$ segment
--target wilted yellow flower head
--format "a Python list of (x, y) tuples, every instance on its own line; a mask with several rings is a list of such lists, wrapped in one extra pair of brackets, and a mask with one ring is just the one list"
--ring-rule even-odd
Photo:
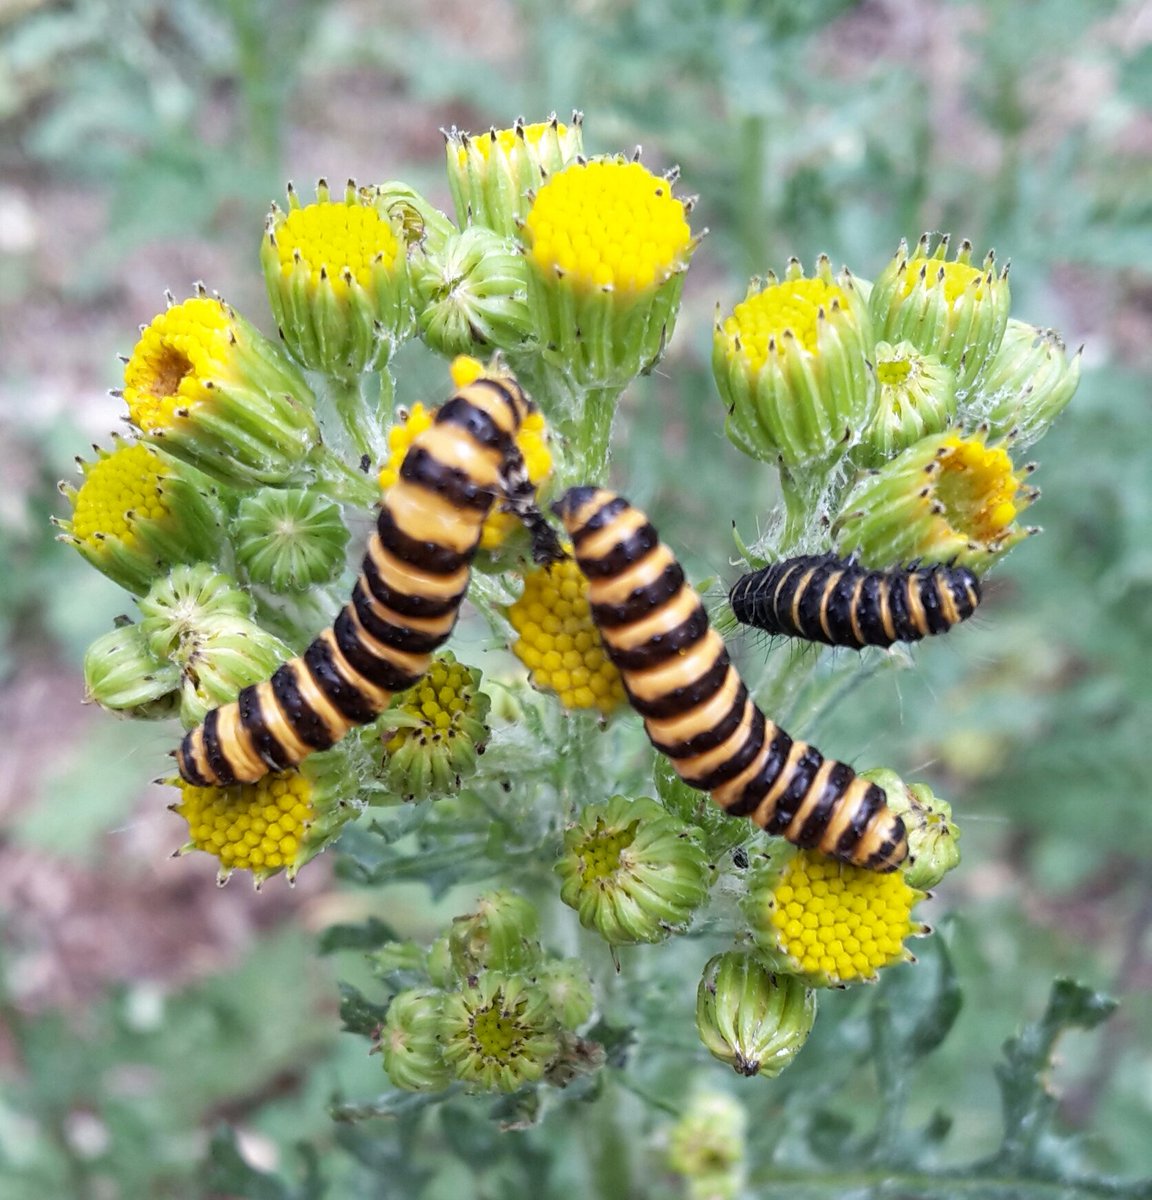
[(201, 290), (195, 297), (170, 307), (144, 328), (125, 369), (124, 396), (132, 423), (151, 439), (162, 440), (167, 451), (230, 483), (285, 482), (318, 441), (312, 394), (298, 370), (227, 304)]
[(815, 985), (834, 986), (874, 979), (879, 968), (911, 958), (904, 945), (905, 939), (925, 930), (911, 918), (912, 908), (924, 895), (908, 885), (901, 871), (879, 873), (836, 861), (810, 849), (786, 853), (782, 865), (774, 863), (753, 878), (747, 897), (747, 908), (755, 941), (770, 963)]
[(957, 562), (980, 572), (1032, 531), (1017, 524), (1017, 518), (1038, 494), (1022, 481), (1031, 468), (1016, 469), (1004, 445), (989, 445), (982, 434), (967, 438), (957, 433), (945, 433), (921, 440), (859, 483), (848, 496), (836, 524), (838, 553), (858, 552), (865, 565), (885, 566), (921, 559), (931, 562)]
[(525, 575), (523, 594), (506, 612), (519, 637), (511, 649), (529, 670), (534, 686), (555, 693), (566, 708), (596, 708), (607, 714), (624, 703), (625, 695), (619, 672), (608, 659), (591, 614), (586, 581), (574, 559), (570, 558), (531, 570)]

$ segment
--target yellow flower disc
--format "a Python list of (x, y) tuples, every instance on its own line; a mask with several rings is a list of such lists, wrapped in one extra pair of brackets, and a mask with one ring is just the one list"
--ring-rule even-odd
[(98, 545), (98, 534), (117, 538), (131, 548), (137, 545), (138, 537), (128, 518), (129, 512), (137, 519), (161, 520), (170, 514), (159, 489), (164, 476), (157, 456), (141, 443), (126, 445), (92, 465), (76, 495), (71, 532), (80, 541), (90, 546)]
[[(416, 437), (432, 426), (434, 414), (418, 402), (390, 429), (388, 434), (389, 456), (378, 477), (382, 491), (397, 483), (403, 460)], [(542, 413), (537, 410), (528, 414), (515, 441), (524, 459), (530, 482), (537, 487), (548, 477), (552, 466), (552, 458), (547, 439), (546, 424)], [(493, 511), (486, 520), (481, 531), (480, 549), (488, 551), (496, 550), (521, 523), (513, 514)], [(464, 382), (456, 381), (459, 388), (470, 382), (462, 366), (460, 375)], [(462, 358), (458, 361), (466, 364), (475, 360)]]
[(173, 807), (188, 822), (190, 845), (216, 857), (225, 869), (247, 869), (259, 875), (269, 874), (293, 864), (297, 859), (305, 833), (314, 815), (312, 782), (299, 772), (272, 773), (257, 783), (231, 786), (226, 788), (198, 787), (182, 782), (182, 800)]
[(371, 288), (373, 267), (380, 259), (389, 264), (395, 259), (398, 247), (397, 238), (390, 224), (372, 206), (326, 201), (291, 209), (284, 220), (275, 230), (276, 249), (283, 275), (291, 274), (301, 263), (308, 268), (312, 287), (319, 285), (322, 268), (326, 272), (336, 295), (343, 300), (348, 288), (344, 275), (349, 272), (364, 289)]
[(1021, 506), (1018, 497), (1020, 482), (1008, 453), (1001, 447), (989, 447), (981, 440), (951, 436), (944, 441), (946, 453), (941, 455), (941, 466), (933, 488), (936, 497), (944, 507), (943, 518), (954, 528), (973, 541), (993, 544), (1007, 537)]
[(173, 307), (156, 317), (144, 330), (126, 367), (124, 394), (132, 422), (143, 431), (150, 432), (171, 427), (177, 410), (193, 407), (210, 395), (206, 382), (229, 376), (228, 365), (233, 335), (231, 320), (223, 303), (213, 298), (196, 297)]
[(772, 909), (769, 919), (778, 949), (788, 956), (798, 973), (826, 978), (829, 983), (851, 982), (872, 977), (878, 969), (906, 957), (904, 940), (920, 928), (911, 919), (911, 909), (922, 895), (906, 883), (901, 872), (879, 873), (841, 863), (811, 850), (801, 850), (787, 863), (771, 895)]
[(436, 745), (459, 736), (460, 715), (470, 715), (477, 690), (472, 671), (462, 663), (437, 658), (419, 683), (405, 694), (400, 710), (421, 720), (421, 726), (400, 728), (384, 746), (391, 755), (413, 738)]
[(587, 291), (610, 288), (627, 296), (654, 290), (685, 264), (693, 242), (682, 204), (672, 196), (671, 185), (638, 163), (608, 162), (573, 163), (554, 175), (541, 187), (525, 221), (524, 234), (530, 249), (530, 258), (542, 271), (562, 273), (575, 288)]
[(935, 259), (920, 260), (911, 259), (905, 271), (902, 286), (902, 295), (907, 298), (920, 280), (921, 271), (924, 271), (924, 283), (929, 288), (943, 286), (946, 301), (950, 307), (971, 289), (974, 283), (978, 285), (971, 293), (976, 300), (984, 299), (984, 272), (965, 263)]
[(818, 352), (818, 314), (821, 308), (827, 313), (835, 300), (848, 313), (847, 299), (841, 288), (820, 278), (799, 278), (770, 285), (736, 306), (731, 316), (724, 322), (723, 330), (733, 344), (738, 337), (741, 348), (740, 353), (755, 372), (765, 365), (773, 345), (777, 354), (783, 353), (782, 337), (787, 330), (795, 337), (796, 341), (811, 353)]
[(607, 714), (625, 702), (625, 695), (619, 673), (609, 660), (591, 616), (587, 593), (587, 584), (574, 559), (569, 558), (531, 571), (525, 575), (523, 595), (506, 612), (519, 637), (511, 649), (529, 670), (534, 686), (555, 692), (566, 708), (596, 708)]

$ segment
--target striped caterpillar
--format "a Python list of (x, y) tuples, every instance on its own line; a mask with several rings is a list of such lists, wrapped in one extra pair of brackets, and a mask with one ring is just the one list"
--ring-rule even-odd
[(208, 787), (255, 782), (269, 772), (297, 766), (309, 753), (334, 746), (352, 727), (373, 721), (389, 704), (393, 694), (414, 686), (429, 668), (432, 653), (450, 637), (470, 582), (470, 564), (479, 543), (483, 523), (499, 497), (529, 525), (539, 545), (551, 531), (533, 505), (534, 495), (515, 438), (532, 405), (513, 378), (483, 377), (463, 387), (436, 411), (433, 426), (416, 436), (403, 461), (398, 482), (386, 492), (352, 597), (333, 623), (301, 655), (281, 665), (270, 680), (243, 688), (236, 701), (208, 712), (202, 724), (186, 734), (176, 755), (180, 775), (191, 784)]
[(911, 642), (946, 631), (972, 615), (981, 600), (980, 582), (967, 567), (939, 565), (874, 571), (830, 553), (786, 559), (745, 575), (730, 590), (729, 601), (738, 622), (775, 634), (861, 650), (865, 645), (887, 648), (897, 642)]
[(641, 716), (653, 746), (668, 756), (684, 783), (709, 794), (728, 815), (749, 817), (754, 823), (802, 847), (812, 847), (847, 862), (876, 871), (892, 871), (908, 856), (904, 821), (887, 806), (884, 790), (858, 777), (849, 765), (824, 757), (814, 746), (793, 738), (767, 718), (754, 703), (677, 560), (642, 513), (622, 497), (598, 488), (574, 487), (553, 506), (571, 538), (578, 565), (588, 580), (591, 609), (609, 657), (620, 671), (632, 705)]

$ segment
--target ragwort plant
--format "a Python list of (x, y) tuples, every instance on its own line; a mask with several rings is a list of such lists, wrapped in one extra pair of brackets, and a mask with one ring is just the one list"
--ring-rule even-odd
[[(692, 227), (692, 203), (633, 156), (586, 157), (580, 115), (476, 135), (445, 135), (454, 220), (402, 181), (290, 197), (269, 216), (260, 253), (279, 345), (203, 286), (149, 323), (126, 364), (122, 396), (133, 432), (85, 463), (61, 537), (135, 598), (138, 613), (93, 643), (84, 665), (88, 697), (116, 714), (199, 725), (308, 644), (351, 592), (347, 518), (418, 475), (437, 417), (435, 405), (393, 406), (395, 351), (415, 337), (449, 361), (456, 390), (520, 382), (538, 406), (516, 428), (516, 457), (538, 509), (496, 502), (479, 533), (469, 599), (508, 656), (477, 665), (468, 646), (417, 653), (421, 605), (387, 626), (416, 683), (358, 713), (342, 741), (322, 734), (324, 669), (310, 658), (272, 702), (227, 709), (229, 725), (204, 734), (204, 762), (263, 757), (257, 782), (218, 786), (172, 777), (174, 840), (262, 883), (331, 848), (343, 877), (369, 887), (419, 879), (436, 896), (465, 883), (477, 897), (429, 943), (379, 921), (331, 930), (323, 947), (366, 951), (376, 983), (343, 989), (343, 1024), (377, 1055), (391, 1089), (373, 1102), (336, 1104), (342, 1122), (392, 1114), (414, 1148), (429, 1110), (470, 1114), (468, 1094), (503, 1096), (492, 1112), (503, 1128), (524, 1128), (583, 1102), (597, 1148), (587, 1156), (586, 1183), (601, 1194), (641, 1194), (636, 1136), (664, 1115), (662, 1162), (692, 1196), (827, 1194), (846, 1185), (940, 1196), (983, 1179), (981, 1195), (1031, 1195), (1071, 1178), (1089, 1194), (1119, 1194), (1119, 1185), (1092, 1179), (1050, 1130), (1054, 1102), (1041, 1083), (1059, 1032), (1103, 1020), (1110, 1003), (1068, 982), (1057, 986), (1044, 1019), (1008, 1045), (1003, 1067), (1005, 1143), (992, 1159), (960, 1169), (938, 1165), (946, 1124), (905, 1128), (906, 1077), (946, 1034), (960, 1002), (944, 944), (931, 938), (915, 967), (909, 940), (931, 934), (919, 913), (959, 860), (959, 832), (945, 800), (879, 766), (864, 775), (867, 793), (902, 818), (908, 856), (890, 871), (825, 857), (805, 826), (782, 841), (725, 814), (643, 741), (623, 678), (596, 625), (609, 619), (570, 552), (540, 554), (541, 512), (568, 487), (607, 483), (620, 393), (659, 362), (674, 332), (684, 278), (704, 231)], [(1080, 366), (1055, 335), (1011, 317), (1007, 268), (930, 235), (898, 250), (872, 283), (821, 259), (754, 280), (744, 301), (716, 309), (713, 413), (735, 446), (779, 477), (785, 506), (739, 556), (744, 570), (794, 554), (833, 551), (878, 569), (913, 562), (962, 564), (982, 576), (1032, 531), (1019, 520), (1037, 496), (1019, 452), (1040, 439), (1075, 391)], [(749, 693), (770, 715), (806, 694), (816, 714), (899, 651), (851, 653), (766, 647)], [(821, 1132), (829, 1090), (865, 1057), (877, 1070), (874, 1128)], [(837, 794), (815, 758), (782, 774), (792, 805), (832, 811)], [(821, 1036), (820, 1000), (893, 973), (867, 1007), (841, 1003)], [(226, 1137), (215, 1146), (215, 1168), (234, 1190), (260, 1186)], [(757, 1128), (754, 1088), (776, 1088), (789, 1113), (774, 1132)], [(704, 1068), (704, 1050), (743, 1077), (780, 1081), (725, 1091)], [(381, 625), (371, 550), (355, 620)], [(719, 737), (687, 700), (679, 706), (694, 745), (716, 745)], [(365, 1163), (373, 1133), (365, 1125), (343, 1141)], [(347, 671), (332, 696), (369, 703)], [(412, 570), (408, 590), (417, 595), (434, 571)], [(721, 600), (709, 604), (721, 629), (732, 623)]]

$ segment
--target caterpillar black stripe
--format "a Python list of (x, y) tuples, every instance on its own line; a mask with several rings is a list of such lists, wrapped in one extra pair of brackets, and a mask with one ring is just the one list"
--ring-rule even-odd
[(432, 653), (450, 636), (469, 583), (471, 561), (479, 543), (482, 525), (498, 497), (532, 525), (533, 493), (515, 438), (532, 404), (512, 378), (485, 377), (465, 386), (436, 411), (433, 426), (416, 436), (401, 465), (398, 482), (386, 492), (351, 600), (302, 655), (283, 664), (268, 681), (242, 689), (236, 701), (211, 711), (200, 726), (186, 734), (176, 756), (181, 777), (198, 786), (218, 786), (257, 781), (270, 771), (292, 768), (313, 752), (331, 747), (354, 726), (372, 721), (387, 707), (394, 693), (413, 687), (428, 669)]
[(730, 590), (729, 599), (736, 620), (771, 633), (857, 649), (867, 646), (889, 647), (898, 642), (910, 642), (945, 632), (973, 614), (981, 599), (980, 582), (971, 570), (962, 566), (937, 565), (912, 569), (873, 570), (829, 553), (789, 558), (743, 576)]
[(714, 801), (731, 816), (742, 816), (800, 846), (814, 848), (850, 863), (876, 871), (892, 871), (908, 856), (905, 823), (887, 805), (884, 790), (858, 777), (849, 765), (824, 757), (814, 746), (793, 738), (767, 718), (754, 703), (678, 562), (643, 514), (620, 495), (584, 486), (571, 490), (553, 507), (571, 537), (577, 562), (588, 580), (591, 609), (608, 654), (621, 673), (628, 696), (642, 718), (652, 745), (668, 756), (680, 777), (690, 786), (710, 793)]

